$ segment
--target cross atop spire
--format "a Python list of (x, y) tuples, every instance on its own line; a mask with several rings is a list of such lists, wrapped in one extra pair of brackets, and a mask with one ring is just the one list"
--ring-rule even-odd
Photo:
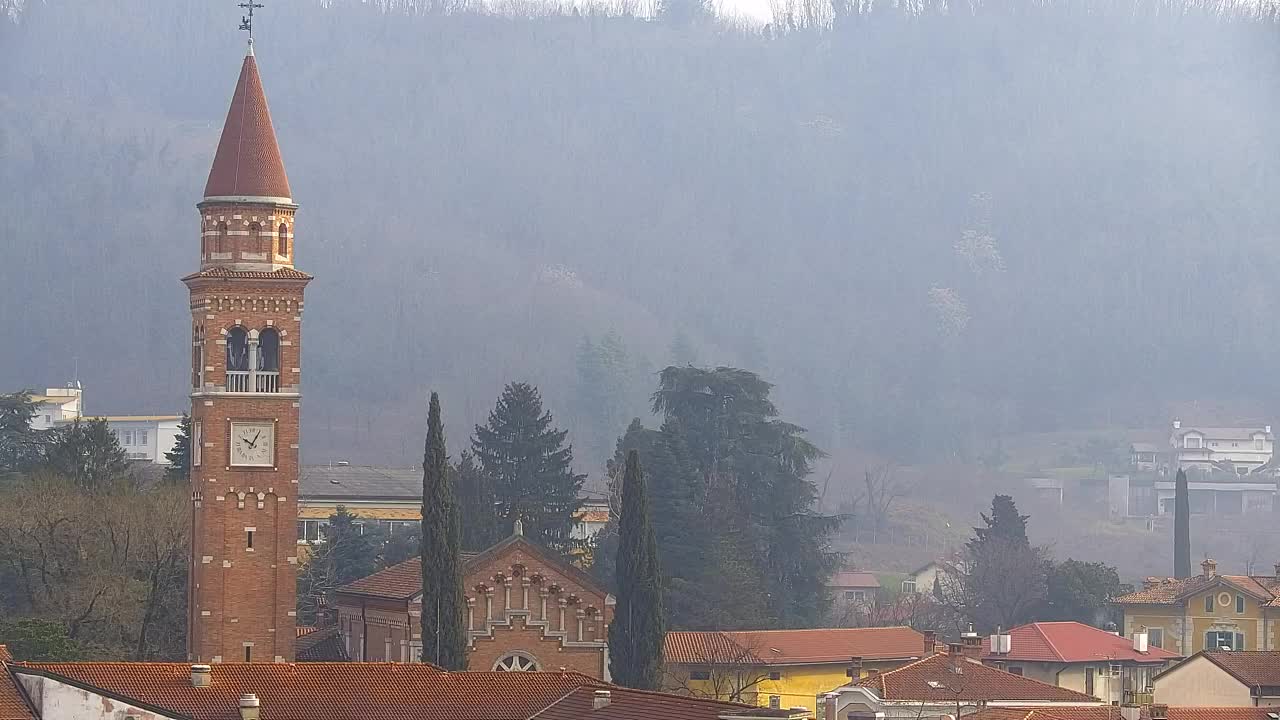
[(242, 16), (242, 21), (239, 29), (243, 31), (247, 31), (249, 36), (249, 52), (252, 53), (253, 37), (253, 26), (254, 10), (257, 8), (264, 8), (263, 4), (259, 3), (254, 0), (248, 0), (239, 4), (239, 7), (247, 10), (247, 15)]

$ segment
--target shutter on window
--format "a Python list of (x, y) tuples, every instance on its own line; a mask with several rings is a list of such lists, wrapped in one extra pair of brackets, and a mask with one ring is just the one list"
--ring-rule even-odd
[(1233, 647), (1234, 650), (1240, 651), (1245, 649), (1244, 640), (1244, 635), (1240, 633), (1235, 633), (1235, 641)]

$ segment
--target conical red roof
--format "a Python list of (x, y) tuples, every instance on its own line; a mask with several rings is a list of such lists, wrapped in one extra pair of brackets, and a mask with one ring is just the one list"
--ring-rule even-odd
[(282, 158), (279, 150), (262, 84), (251, 50), (245, 58), (205, 189), (204, 197), (257, 197), (287, 199), (292, 197)]

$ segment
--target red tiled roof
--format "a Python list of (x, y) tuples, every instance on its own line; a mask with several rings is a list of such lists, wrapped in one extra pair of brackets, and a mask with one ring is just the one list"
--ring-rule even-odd
[(12, 662), (13, 658), (6, 645), (4, 644), (0, 644), (0, 662)]
[(284, 267), (269, 271), (250, 271), (236, 270), (222, 266), (213, 266), (181, 278), (184, 282), (188, 280), (204, 278), (232, 278), (282, 280), (312, 280), (313, 276), (290, 267)]
[(0, 720), (34, 720), (34, 715), (29, 707), (23, 694), (19, 688), (16, 679), (11, 676), (3, 662), (0, 662)]
[(723, 701), (614, 687), (609, 688), (609, 704), (598, 710), (592, 709), (597, 688), (583, 687), (571, 691), (549, 707), (533, 716), (532, 720), (628, 720), (715, 720), (723, 714), (741, 711), (750, 708), (745, 705)]
[(1174, 604), (1186, 597), (1206, 590), (1220, 582), (1224, 582), (1262, 601), (1264, 605), (1280, 606), (1280, 579), (1270, 576), (1215, 575), (1209, 578), (1202, 574), (1182, 579), (1168, 578), (1148, 578), (1149, 586), (1117, 598), (1113, 601), (1118, 604), (1146, 604), (1169, 605)]
[(664, 654), (667, 662), (682, 664), (746, 663), (772, 665), (847, 662), (854, 655), (869, 660), (908, 659), (922, 656), (924, 652), (924, 636), (909, 627), (884, 628), (836, 628), (715, 632), (711, 631), (672, 631), (667, 633), (664, 645)]
[(295, 644), (295, 657), (298, 662), (345, 662), (351, 659), (348, 655), (337, 626), (319, 629), (297, 638)]
[(1075, 702), (1093, 704), (1099, 703), (1096, 699), (1085, 694), (1051, 685), (986, 666), (968, 658), (943, 654), (937, 654), (898, 669), (873, 675), (860, 680), (856, 685), (872, 689), (881, 699), (934, 702), (1031, 701)]
[(1106, 661), (1127, 661), (1143, 663), (1160, 663), (1179, 657), (1174, 652), (1152, 647), (1145, 654), (1135, 651), (1130, 640), (1078, 622), (1038, 622), (1010, 629), (1010, 653), (993, 655), (990, 650), (990, 638), (984, 638), (984, 660), (1016, 660), (1020, 661), (1074, 663)]
[(1280, 651), (1222, 651), (1203, 651), (1199, 654), (1248, 686), (1280, 686)]
[(470, 720), (526, 720), (577, 688), (609, 687), (598, 681), (578, 673), (445, 672), (426, 664), (376, 663), (213, 663), (211, 686), (201, 688), (191, 687), (189, 663), (34, 663), (9, 666), (16, 672), (32, 671), (104, 691), (109, 695), (198, 720), (240, 720), (237, 701), (242, 693), (256, 693), (262, 704), (262, 717), (274, 720)]
[(246, 196), (280, 198), (291, 198), (291, 191), (278, 146), (262, 84), (254, 56), (250, 54), (245, 57), (204, 192), (204, 197)]
[(867, 572), (842, 571), (834, 574), (827, 584), (829, 587), (846, 588), (854, 588), (877, 589), (882, 586), (874, 574)]
[[(422, 588), (421, 563), (417, 556), (338, 588), (338, 593), (344, 593), (397, 600), (407, 600), (420, 593)], [(578, 568), (553, 555), (521, 535), (512, 535), (480, 553), (473, 555), (463, 554), (463, 573), (482, 564), (494, 555), (515, 544), (521, 545), (523, 549), (540, 557), (550, 566), (554, 567), (586, 589), (592, 589), (604, 594), (597, 581)]]

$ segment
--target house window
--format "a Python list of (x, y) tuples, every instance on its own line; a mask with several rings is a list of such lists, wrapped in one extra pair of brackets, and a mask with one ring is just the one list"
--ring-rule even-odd
[(690, 680), (699, 681), (705, 681), (710, 680), (710, 670), (694, 670), (689, 673)]
[(191, 448), (192, 454), (192, 465), (198, 467), (201, 463), (202, 427), (202, 422), (194, 422), (192, 425), (192, 444)]
[(1198, 449), (1202, 447), (1202, 439), (1198, 437), (1193, 437), (1189, 436), (1184, 438), (1184, 448), (1194, 449)]
[(117, 432), (121, 445), (131, 446), (135, 445), (135, 435), (133, 430), (122, 430)]
[(1245, 599), (1243, 595), (1237, 594), (1235, 597), (1235, 610), (1237, 614), (1243, 614), (1245, 611)]
[(1212, 613), (1214, 610), (1214, 598), (1212, 594), (1205, 596), (1204, 601), (1204, 608), (1206, 613)]
[(781, 675), (780, 671), (771, 671), (769, 674), (769, 679), (776, 681), (781, 679)]
[(1150, 647), (1163, 648), (1163, 628), (1150, 628), (1147, 630), (1148, 634), (1148, 644)]
[(901, 584), (901, 593), (916, 593), (916, 582), (913, 580), (903, 580)]
[(149, 437), (148, 431), (144, 430), (137, 430), (135, 437), (136, 441), (135, 445), (147, 445)]
[(776, 695), (769, 695), (769, 709), (781, 709), (781, 700), (780, 696)]
[(518, 652), (514, 652), (506, 655), (499, 659), (493, 666), (493, 670), (498, 671), (520, 672), (535, 671), (539, 669), (535, 660), (528, 655)]
[(1208, 631), (1205, 636), (1205, 650), (1223, 649), (1234, 650), (1244, 650), (1245, 646), (1243, 634), (1229, 631)]
[(1264, 438), (1256, 438), (1254, 445), (1256, 451), (1264, 451)]

